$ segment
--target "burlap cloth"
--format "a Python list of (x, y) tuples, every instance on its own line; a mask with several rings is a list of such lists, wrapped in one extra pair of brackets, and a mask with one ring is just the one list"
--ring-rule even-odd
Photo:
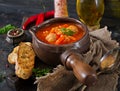
[[(45, 76), (37, 78), (35, 83), (37, 84), (37, 91), (116, 91), (117, 89), (118, 80), (119, 76), (118, 72), (114, 72), (109, 74), (104, 74), (98, 75), (98, 80), (96, 84), (96, 85), (84, 88), (85, 86), (79, 82), (73, 74), (72, 71), (67, 71), (64, 66), (60, 65), (59, 65), (54, 69), (53, 73), (50, 73)], [(86, 53), (85, 54), (81, 54), (86, 63), (91, 64), (94, 69), (97, 70), (99, 69), (99, 61), (102, 56), (109, 50), (119, 46), (119, 43), (118, 43), (114, 40), (111, 39), (111, 32), (108, 31), (106, 26), (103, 28), (99, 29), (95, 31), (90, 32), (90, 42), (91, 40), (90, 50)]]

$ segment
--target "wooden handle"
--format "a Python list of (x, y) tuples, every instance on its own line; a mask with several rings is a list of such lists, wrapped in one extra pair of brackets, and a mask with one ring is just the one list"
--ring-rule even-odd
[[(72, 70), (73, 70), (73, 72), (77, 79), (84, 84), (88, 86), (93, 85), (94, 85), (97, 79), (96, 71), (94, 69), (93, 70), (91, 66), (87, 64), (82, 61), (79, 54), (74, 52), (75, 53), (71, 53), (67, 55), (66, 54), (65, 52), (65, 55), (60, 56), (65, 58), (60, 58), (62, 59), (62, 63), (66, 66), (67, 69)], [(64, 56), (66, 55), (67, 57)]]

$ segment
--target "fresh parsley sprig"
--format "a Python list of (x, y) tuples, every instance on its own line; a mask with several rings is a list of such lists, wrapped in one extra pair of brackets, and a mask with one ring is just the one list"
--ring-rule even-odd
[(74, 35), (75, 32), (70, 29), (65, 28), (61, 28), (62, 33), (66, 35), (70, 36)]
[(4, 25), (1, 29), (0, 27), (0, 34), (4, 34), (8, 32), (9, 30), (13, 29), (17, 28), (16, 27), (10, 24), (9, 24), (5, 26)]
[(37, 77), (45, 76), (48, 72), (49, 74), (51, 70), (50, 68), (39, 69), (41, 68), (34, 68), (33, 70), (33, 74)]

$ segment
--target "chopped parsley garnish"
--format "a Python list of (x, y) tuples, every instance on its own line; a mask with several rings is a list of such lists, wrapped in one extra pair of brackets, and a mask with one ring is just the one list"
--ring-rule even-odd
[(70, 36), (74, 35), (75, 32), (70, 29), (65, 28), (61, 28), (62, 33), (66, 35)]
[(41, 68), (34, 68), (33, 71), (34, 75), (37, 77), (45, 76), (48, 72), (49, 74), (51, 70), (50, 68), (39, 69)]
[(16, 27), (10, 24), (9, 24), (5, 26), (1, 28), (0, 29), (0, 34), (4, 34), (8, 32), (9, 30), (13, 29), (17, 28)]

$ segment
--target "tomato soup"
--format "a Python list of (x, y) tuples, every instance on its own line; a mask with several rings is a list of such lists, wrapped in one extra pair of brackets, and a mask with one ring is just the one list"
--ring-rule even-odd
[(48, 26), (46, 26), (44, 27), (39, 29), (36, 33), (36, 35), (39, 40), (49, 44), (60, 45), (67, 44), (75, 42), (79, 40), (84, 36), (85, 32), (80, 25), (79, 25), (72, 23), (54, 23), (56, 24), (52, 24)]

